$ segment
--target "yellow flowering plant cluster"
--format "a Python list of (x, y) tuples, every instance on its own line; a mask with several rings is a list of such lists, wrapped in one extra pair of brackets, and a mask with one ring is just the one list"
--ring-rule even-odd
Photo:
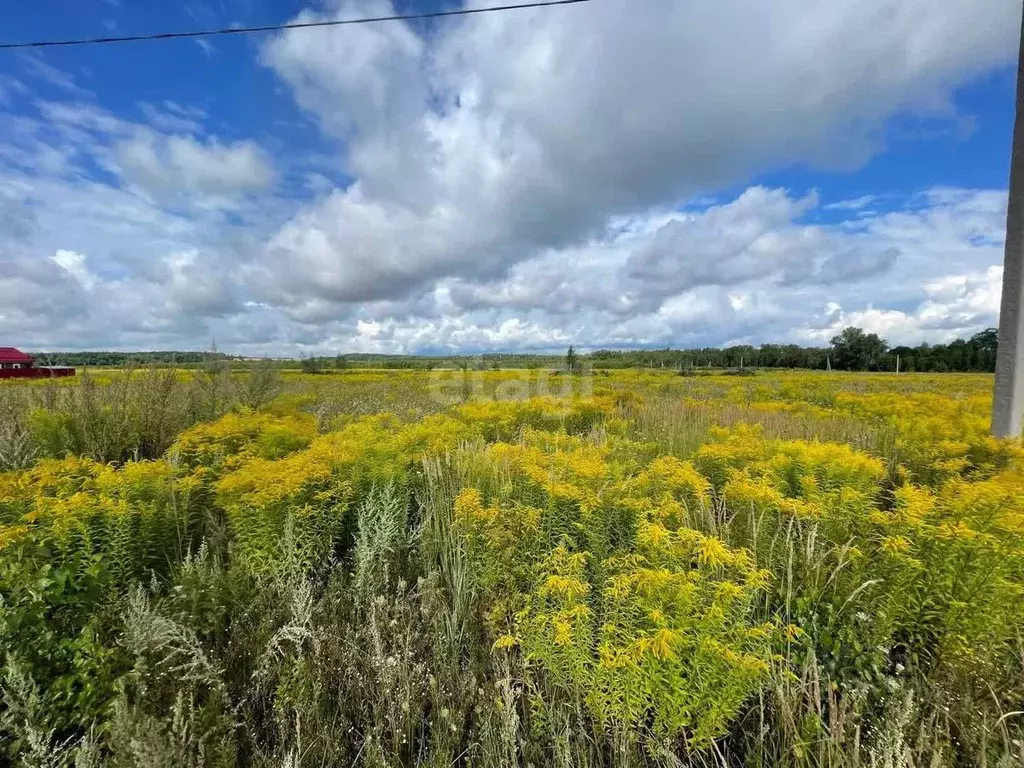
[(883, 461), (845, 445), (810, 441), (764, 440), (757, 427), (741, 427), (731, 430), (711, 429), (711, 441), (698, 451), (694, 459), (696, 465), (715, 487), (720, 498), (733, 509), (749, 511), (754, 515), (777, 511), (805, 520), (819, 520), (834, 541), (843, 541), (853, 533), (853, 528), (877, 502), (886, 473)]
[(277, 459), (307, 446), (317, 435), (315, 419), (311, 416), (297, 413), (286, 416), (274, 416), (262, 413), (242, 413), (228, 413), (214, 422), (199, 424), (185, 431), (176, 439), (169, 452), (170, 456), (188, 468), (204, 467), (223, 472), (236, 468), (250, 458)]
[(768, 574), (756, 568), (747, 552), (730, 550), (721, 540), (687, 526), (687, 520), (710, 502), (709, 484), (690, 463), (669, 456), (649, 460), (645, 447), (622, 438), (600, 440), (527, 430), (517, 443), (496, 443), (463, 458), (473, 483), (455, 501), (456, 519), (466, 541), (478, 583), (484, 594), (497, 647), (519, 648), (528, 662), (537, 665), (570, 695), (579, 696), (597, 720), (610, 727), (637, 732), (650, 725), (662, 736), (686, 735), (692, 745), (702, 745), (720, 734), (767, 675), (776, 626), (755, 621), (753, 605), (768, 583)]
[(1011, 441), (997, 440), (988, 434), (992, 400), (989, 395), (978, 394), (956, 399), (932, 392), (897, 394), (865, 394), (839, 393), (836, 398), (836, 408), (856, 415), (861, 418), (881, 420), (890, 425), (896, 435), (893, 458), (911, 470), (922, 483), (937, 484), (956, 476), (983, 477), (1020, 462), (1024, 456), (1020, 445)]
[(1013, 644), (1024, 628), (1024, 542), (1020, 535), (1024, 512), (1021, 470), (1018, 465), (979, 480), (956, 473), (933, 488), (912, 483), (902, 466), (891, 472), (880, 459), (839, 444), (764, 439), (757, 428), (712, 431), (712, 441), (698, 451), (693, 462), (711, 480), (729, 519), (727, 538), (751, 549), (762, 566), (787, 575), (774, 596), (777, 609), (802, 628), (806, 654), (813, 652), (835, 681), (867, 681), (895, 663), (922, 673), (941, 668), (941, 677), (954, 689), (976, 686), (983, 678), (995, 684), (1014, 657)]
[[(282, 557), (282, 547), (300, 546), (309, 562), (323, 561), (335, 550), (346, 524), (346, 512), (360, 490), (366, 490), (369, 483), (403, 478), (409, 467), (411, 455), (406, 453), (410, 440), (397, 420), (387, 414), (363, 418), (337, 431), (318, 437), (307, 448), (277, 460), (259, 457), (252, 458), (216, 481), (216, 500), (227, 514), (238, 555), (253, 570), (271, 569)], [(284, 536), (290, 525), (291, 540)]]
[[(564, 429), (587, 430), (610, 413), (611, 405), (583, 399), (569, 402), (540, 398), (506, 403), (467, 403), (452, 410), (451, 414), (434, 414), (410, 423), (386, 413), (363, 417), (311, 441), (307, 447), (279, 458), (242, 451), (225, 468), (215, 485), (217, 503), (227, 513), (239, 554), (254, 568), (270, 567), (279, 560), (286, 524), (312, 560), (322, 560), (334, 552), (346, 527), (345, 510), (374, 484), (409, 482), (423, 456), (451, 451), (461, 444), (503, 433), (512, 434), (532, 424), (552, 430)], [(245, 435), (233, 426), (237, 419), (229, 416), (199, 431), (200, 440), (186, 434), (182, 450), (187, 458), (212, 444), (214, 452), (223, 450), (223, 442), (205, 439), (210, 434)], [(270, 427), (281, 427), (280, 422), (264, 416), (269, 427), (259, 422), (259, 439), (249, 436), (247, 444), (261, 448)]]
[(200, 542), (209, 512), (210, 486), (219, 475), (254, 458), (274, 459), (308, 445), (316, 434), (314, 420), (307, 416), (274, 417), (255, 413), (231, 413), (210, 424), (197, 425), (181, 434), (168, 453), (170, 461), (134, 461), (118, 467), (75, 456), (40, 461), (29, 470), (0, 474), (0, 541), (7, 548), (21, 541), (43, 542), (70, 557), (70, 552), (101, 558), (125, 578), (142, 575), (147, 567), (163, 570)]
[(874, 512), (870, 518), (884, 571), (894, 584), (905, 641), (924, 665), (940, 665), (945, 676), (978, 676), (984, 667), (984, 675), (999, 678), (1002, 653), (1024, 633), (1024, 494), (1024, 480), (1018, 467), (976, 482), (954, 477), (935, 490), (907, 484), (894, 490), (892, 507)]
[[(84, 459), (46, 460), (29, 471), (0, 475), (0, 541), (7, 547), (42, 521), (55, 532), (85, 529), (87, 520), (127, 531), (126, 522), (136, 515), (141, 520), (151, 519), (157, 491), (131, 496), (126, 488), (140, 488), (140, 476), (149, 472), (152, 484), (161, 483), (161, 511), (177, 504), (175, 492), (191, 498), (214, 493), (217, 506), (226, 512), (238, 553), (254, 567), (270, 567), (279, 557), (286, 524), (294, 526), (291, 532), (321, 559), (332, 552), (342, 531), (344, 511), (356, 494), (375, 482), (404, 480), (422, 456), (452, 450), (462, 442), (497, 434), (496, 429), (511, 435), (528, 423), (550, 429), (587, 430), (611, 412), (608, 404), (584, 400), (565, 402), (548, 398), (509, 403), (500, 419), (493, 404), (469, 403), (455, 409), (451, 415), (433, 415), (409, 424), (387, 414), (364, 417), (319, 438), (314, 417), (305, 414), (275, 415), (267, 413), (235, 412), (181, 433), (168, 452), (169, 462), (130, 462), (120, 470)], [(134, 545), (159, 559), (171, 542), (142, 537)], [(188, 515), (181, 511), (174, 539), (175, 553), (196, 533), (187, 529)]]
[(192, 495), (196, 484), (177, 482), (174, 468), (165, 461), (129, 462), (119, 469), (84, 458), (70, 457), (66, 459), (41, 461), (29, 470), (0, 477), (0, 539), (9, 547), (24, 543), (44, 544), (60, 558), (71, 560), (102, 557), (105, 566), (126, 582), (152, 569), (165, 570), (168, 563), (182, 556), (196, 540), (195, 524), (201, 515), (197, 498)]
[(1024, 452), (1019, 441), (994, 440), (988, 433), (991, 404), (991, 377), (980, 375), (916, 375), (866, 374), (779, 371), (769, 375), (744, 378), (709, 376), (682, 378), (650, 373), (623, 373), (600, 382), (594, 391), (599, 395), (624, 389), (639, 391), (662, 403), (669, 398), (689, 414), (701, 414), (712, 424), (745, 422), (765, 424), (775, 436), (810, 437), (825, 441), (854, 442), (885, 459), (890, 466), (905, 468), (917, 482), (934, 485), (954, 476), (983, 477), (1022, 462)]
[(543, 430), (560, 430), (572, 434), (585, 434), (597, 425), (611, 420), (618, 410), (615, 396), (600, 397), (563, 399), (548, 396), (523, 399), (499, 400), (482, 399), (468, 402), (455, 409), (457, 417), (480, 426), (482, 437), (488, 440), (508, 440), (517, 438), (520, 430), (527, 427)]
[(662, 528), (657, 538), (645, 536), (637, 554), (620, 558), (607, 564), (609, 573), (602, 596), (602, 618), (590, 700), (601, 718), (613, 718), (637, 728), (652, 716), (655, 731), (667, 735), (686, 734), (691, 746), (700, 746), (725, 733), (747, 698), (768, 679), (772, 640), (778, 633), (776, 625), (755, 623), (753, 605), (765, 583), (765, 575), (753, 569), (743, 553), (730, 551), (718, 540), (683, 528), (671, 533)]

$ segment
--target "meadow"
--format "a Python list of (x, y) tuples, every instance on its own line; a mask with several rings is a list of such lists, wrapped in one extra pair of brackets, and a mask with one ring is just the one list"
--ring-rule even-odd
[(1024, 446), (988, 436), (990, 375), (723, 371), (620, 370), (576, 376), (547, 371), (342, 371), (317, 376), (258, 367), (246, 373), (211, 365), (197, 371), (162, 369), (99, 371), (72, 381), (0, 384), (0, 763), (34, 766), (837, 766), (1024, 766)]

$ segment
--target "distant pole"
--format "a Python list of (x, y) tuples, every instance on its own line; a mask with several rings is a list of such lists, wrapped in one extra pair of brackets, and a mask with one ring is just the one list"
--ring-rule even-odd
[(896, 371), (895, 369), (896, 374), (899, 374), (900, 370), (900, 356), (898, 353), (896, 356)]
[(1022, 19), (1021, 46), (1019, 50), (1015, 121), (1012, 144), (1001, 304), (991, 430), (993, 435), (999, 437), (1017, 437), (1021, 435), (1021, 423), (1024, 416), (1024, 313), (1021, 305), (1024, 294), (1024, 19)]

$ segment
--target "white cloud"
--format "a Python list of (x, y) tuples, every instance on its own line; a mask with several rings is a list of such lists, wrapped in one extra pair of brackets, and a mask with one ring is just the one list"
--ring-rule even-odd
[(878, 200), (878, 195), (865, 195), (855, 198), (834, 202), (823, 206), (824, 210), (847, 211), (858, 211), (868, 207)]
[[(445, 277), (489, 278), (546, 250), (578, 245), (604, 230), (611, 218), (674, 203), (768, 167), (803, 161), (831, 167), (854, 165), (880, 148), (876, 137), (884, 120), (898, 110), (947, 116), (951, 88), (1009, 58), (1015, 45), (1013, 2), (981, 0), (983, 6), (883, 0), (815, 5), (799, 0), (766, 5), (734, 0), (707, 6), (655, 0), (642, 4), (610, 0), (585, 7), (486, 15), (447, 25), (436, 39), (421, 38), (403, 23), (353, 28), (343, 37), (287, 31), (267, 44), (263, 58), (292, 88), (299, 106), (317, 117), (326, 130), (346, 141), (347, 169), (358, 181), (305, 211), (279, 233), (256, 268), (269, 298), (285, 303), (321, 298), (341, 304), (401, 296)], [(391, 10), (386, 3), (346, 3), (332, 18)], [(735, 280), (764, 267), (755, 250), (733, 263)], [(827, 268), (837, 279), (882, 267), (877, 254), (859, 266)], [(660, 264), (654, 253), (634, 259), (634, 272), (653, 276)], [(688, 237), (685, 224), (677, 222), (662, 237), (674, 253), (673, 235)], [(711, 279), (696, 262), (679, 281)], [(796, 242), (796, 248), (814, 249), (813, 242)], [(324, 18), (304, 11), (299, 20)]]
[(1002, 280), (1002, 267), (992, 266), (981, 272), (966, 274), (946, 274), (931, 281), (923, 287), (927, 298), (911, 311), (870, 307), (845, 313), (835, 304), (829, 325), (820, 328), (804, 329), (803, 334), (807, 339), (818, 342), (826, 342), (844, 327), (852, 325), (887, 338), (892, 344), (916, 344), (926, 341), (947, 341), (968, 336), (995, 323), (999, 308)]
[(205, 38), (195, 38), (194, 41), (207, 58), (212, 58), (217, 53), (217, 49), (215, 45)]
[(22, 94), (28, 91), (26, 87), (20, 80), (13, 77), (5, 75), (0, 75), (0, 105), (6, 105), (10, 103), (13, 98), (14, 94)]
[[(11, 161), (20, 163), (26, 170), (90, 176), (89, 172), (74, 161), (86, 165), (94, 163), (148, 194), (175, 198), (175, 204), (199, 207), (235, 205), (240, 194), (268, 189), (276, 180), (274, 165), (268, 152), (253, 140), (222, 141), (215, 137), (204, 135), (204, 110), (165, 101), (159, 106), (140, 102), (139, 108), (146, 122), (137, 123), (118, 116), (90, 101), (40, 101), (36, 103), (40, 118), (6, 116), (17, 128), (9, 133)], [(56, 156), (46, 169), (37, 166), (43, 153), (52, 153)], [(0, 157), (4, 152), (5, 146), (0, 141)]]
[(32, 77), (45, 82), (61, 90), (78, 97), (85, 97), (92, 96), (91, 92), (79, 86), (73, 75), (49, 63), (41, 54), (34, 52), (20, 52), (19, 57), (27, 73)]
[(712, 207), (703, 212), (674, 217), (655, 232), (648, 242), (637, 248), (630, 254), (625, 266), (626, 275), (642, 284), (646, 292), (668, 297), (688, 288), (704, 285), (734, 285), (769, 276), (790, 265), (806, 270), (815, 255), (829, 249), (824, 232), (819, 228), (794, 226), (793, 222), (818, 204), (815, 193), (794, 200), (783, 190), (752, 187), (734, 201)]
[(205, 110), (180, 105), (170, 100), (165, 100), (162, 104), (158, 105), (147, 102), (140, 102), (138, 106), (146, 122), (158, 130), (168, 133), (183, 133), (194, 134), (202, 131), (206, 114)]
[[(93, 104), (40, 102), (40, 117), (0, 115), (0, 121), (9, 121), (17, 129), (0, 132), (0, 305), (4, 306), (3, 333), (29, 348), (104, 348), (203, 347), (209, 343), (211, 324), (226, 322), (240, 310), (240, 287), (231, 274), (238, 260), (289, 215), (295, 205), (278, 199), (271, 189), (251, 189), (245, 198), (221, 184), (217, 203), (211, 192), (188, 187), (164, 198), (118, 178), (121, 170), (114, 158), (116, 143), (138, 135), (151, 135), (161, 147), (192, 146), (192, 137), (167, 135), (117, 117)], [(223, 172), (228, 180), (246, 179), (244, 173), (231, 174), (231, 162), (218, 166), (218, 152), (200, 157), (210, 165), (206, 173)], [(164, 103), (161, 110), (183, 117), (199, 117), (195, 109)], [(192, 156), (168, 151), (173, 167), (184, 173)], [(114, 176), (110, 181), (92, 178), (91, 166), (104, 167)], [(194, 145), (203, 149), (235, 147), (212, 140)]]
[(54, 262), (69, 274), (74, 277), (85, 290), (90, 290), (96, 283), (96, 276), (89, 271), (85, 255), (63, 249), (59, 249), (52, 258)]
[(132, 138), (118, 143), (115, 148), (116, 157), (128, 177), (151, 191), (185, 193), (196, 191), (212, 194), (267, 188), (273, 182), (273, 173), (270, 161), (255, 142), (241, 141), (226, 145), (215, 142), (202, 142), (192, 137), (175, 135), (167, 136), (144, 132), (140, 132)]

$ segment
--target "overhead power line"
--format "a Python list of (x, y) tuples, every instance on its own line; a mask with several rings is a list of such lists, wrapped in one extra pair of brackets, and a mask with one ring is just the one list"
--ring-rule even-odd
[(300, 22), (270, 25), (160, 33), (77, 39), (0, 43), (0, 50), (91, 45), (139, 41), (205, 37), (221, 35), (262, 33), (285, 30), (340, 26), (395, 21), (409, 21), (535, 8), (587, 3), (591, 0), (537, 0), (539, 1), (497, 6), (421, 13), (310, 22)]

